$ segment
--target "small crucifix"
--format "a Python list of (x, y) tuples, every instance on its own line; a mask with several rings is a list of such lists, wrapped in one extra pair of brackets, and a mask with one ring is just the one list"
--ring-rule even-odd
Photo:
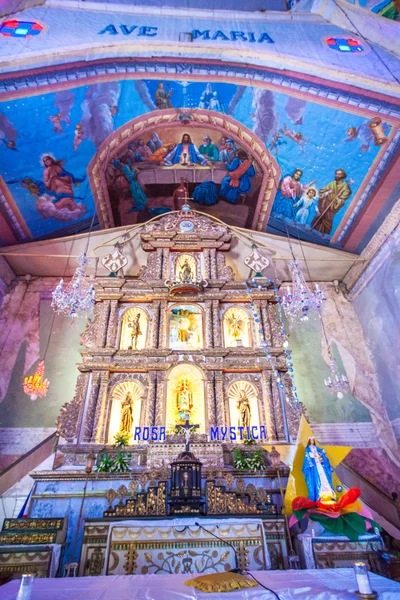
[(190, 424), (190, 416), (187, 412), (185, 415), (185, 425), (176, 425), (175, 427), (176, 433), (181, 433), (181, 429), (185, 430), (185, 440), (186, 446), (185, 448), (186, 452), (190, 452), (190, 440), (191, 430), (193, 429), (197, 429), (201, 426), (199, 425), (194, 425)]

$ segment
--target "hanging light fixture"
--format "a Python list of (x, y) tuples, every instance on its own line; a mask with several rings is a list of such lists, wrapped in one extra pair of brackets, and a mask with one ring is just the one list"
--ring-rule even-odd
[(332, 394), (336, 394), (338, 399), (342, 399), (347, 391), (349, 387), (349, 382), (346, 375), (340, 373), (335, 359), (332, 354), (329, 347), (328, 353), (329, 352), (330, 361), (329, 363), (330, 373), (327, 379), (324, 379), (325, 386)]
[(86, 316), (93, 306), (95, 302), (95, 292), (93, 284), (89, 284), (86, 274), (86, 266), (89, 261), (85, 253), (79, 256), (78, 260), (79, 264), (69, 284), (66, 287), (62, 278), (52, 294), (52, 306), (56, 313), (67, 315), (71, 317)]
[(46, 396), (49, 385), (49, 380), (44, 377), (44, 372), (45, 364), (43, 359), (38, 365), (34, 375), (28, 376), (24, 378), (23, 389), (26, 394), (34, 401), (39, 397), (41, 398)]
[(288, 262), (288, 267), (292, 280), (292, 287), (288, 286), (286, 292), (282, 296), (282, 306), (288, 319), (293, 323), (298, 321), (302, 322), (307, 321), (312, 313), (319, 314), (327, 297), (316, 282), (313, 292), (307, 284), (300, 266), (298, 262), (293, 255), (293, 259)]

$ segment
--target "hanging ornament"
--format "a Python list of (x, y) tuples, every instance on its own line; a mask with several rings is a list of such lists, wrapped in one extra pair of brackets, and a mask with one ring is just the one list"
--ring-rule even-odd
[(49, 380), (44, 378), (44, 372), (45, 364), (43, 359), (38, 365), (34, 375), (28, 376), (24, 378), (23, 390), (30, 397), (33, 402), (39, 397), (46, 397), (49, 384)]
[(292, 288), (288, 285), (286, 294), (284, 293), (281, 300), (284, 311), (289, 320), (293, 323), (298, 321), (302, 322), (307, 321), (310, 315), (314, 313), (319, 314), (323, 305), (326, 300), (326, 296), (317, 284), (315, 284), (315, 290), (311, 291), (306, 282), (301, 269), (297, 261), (294, 259), (289, 261), (288, 268), (292, 277)]
[(55, 311), (60, 314), (64, 314), (71, 317), (75, 317), (79, 316), (86, 317), (93, 306), (95, 302), (95, 292), (93, 284), (89, 284), (86, 275), (86, 266), (89, 261), (85, 254), (81, 254), (78, 259), (79, 265), (74, 274), (69, 284), (65, 288), (62, 278), (53, 293), (51, 305)]
[(259, 274), (269, 266), (270, 262), (269, 260), (258, 252), (257, 247), (253, 244), (253, 249), (251, 254), (244, 258), (244, 263), (257, 274)]
[(347, 391), (349, 387), (349, 382), (346, 375), (339, 373), (339, 370), (336, 361), (332, 355), (330, 349), (328, 350), (330, 359), (329, 365), (330, 369), (330, 373), (327, 379), (324, 379), (324, 383), (327, 388), (332, 394), (336, 394), (338, 399), (342, 399)]
[(102, 258), (101, 262), (104, 267), (109, 270), (112, 275), (115, 275), (117, 272), (128, 264), (128, 260), (119, 249), (120, 244), (116, 244), (115, 250), (111, 253)]

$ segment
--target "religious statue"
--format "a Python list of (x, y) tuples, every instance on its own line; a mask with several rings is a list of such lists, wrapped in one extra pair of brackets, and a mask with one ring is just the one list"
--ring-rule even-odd
[(226, 320), (229, 326), (229, 331), (235, 343), (237, 343), (241, 338), (244, 327), (244, 321), (237, 313), (233, 312), (231, 314), (226, 316)]
[(131, 345), (127, 348), (131, 350), (134, 349), (136, 350), (137, 348), (138, 337), (143, 334), (140, 328), (140, 313), (138, 312), (133, 320), (129, 319), (128, 326), (131, 330)]
[(249, 399), (244, 389), (239, 391), (239, 396), (237, 400), (237, 409), (239, 413), (238, 424), (240, 426), (246, 427), (250, 427), (251, 423), (251, 409)]
[(193, 280), (193, 276), (191, 268), (188, 262), (188, 259), (186, 258), (184, 263), (181, 268), (179, 274), (179, 278), (181, 282), (192, 282)]
[(189, 415), (189, 419), (193, 408), (193, 395), (191, 389), (191, 383), (187, 377), (182, 377), (176, 389), (176, 405), (180, 421), (185, 421), (186, 415)]
[(315, 502), (321, 499), (331, 499), (335, 497), (335, 493), (333, 489), (332, 478), (332, 474), (333, 470), (324, 449), (316, 446), (315, 438), (310, 437), (305, 451), (304, 460), (302, 469), (308, 489), (308, 498)]
[(133, 424), (133, 400), (131, 392), (127, 392), (126, 396), (121, 405), (121, 410), (120, 433), (131, 433), (132, 428)]

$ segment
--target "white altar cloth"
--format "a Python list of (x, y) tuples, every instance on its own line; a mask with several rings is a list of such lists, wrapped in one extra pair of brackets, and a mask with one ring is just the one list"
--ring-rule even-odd
[[(34, 582), (32, 600), (241, 600), (274, 600), (274, 595), (259, 586), (248, 589), (225, 593), (205, 593), (184, 585), (185, 580), (194, 577), (190, 575), (133, 575), (127, 576), (89, 577), (57, 579), (39, 579)], [(325, 570), (261, 571), (253, 571), (254, 576), (265, 585), (273, 589), (279, 596), (281, 600), (358, 600), (354, 593), (356, 587), (353, 569), (323, 569)], [(400, 584), (374, 574), (370, 574), (372, 586), (379, 594), (379, 600), (400, 600)], [(0, 587), (0, 600), (15, 600), (19, 586), (19, 579)]]

